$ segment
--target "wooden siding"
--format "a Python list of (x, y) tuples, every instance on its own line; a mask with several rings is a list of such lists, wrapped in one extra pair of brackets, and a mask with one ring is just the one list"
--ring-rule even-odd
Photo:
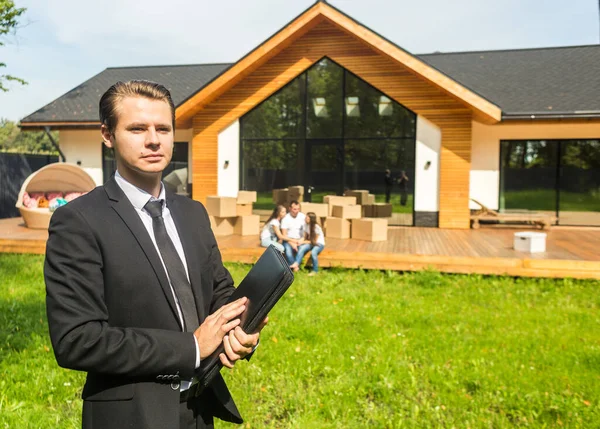
[(419, 75), (407, 69), (391, 58), (374, 50), (359, 38), (341, 29), (331, 21), (324, 20), (285, 49), (248, 75), (243, 80), (202, 109), (193, 119), (193, 198), (204, 202), (207, 195), (217, 195), (217, 181), (218, 133), (267, 98), (323, 57), (328, 57), (416, 113), (425, 117), (439, 127), (442, 133), (440, 200), (440, 228), (469, 228), (469, 211), (468, 206), (472, 112), (463, 104), (434, 86)]

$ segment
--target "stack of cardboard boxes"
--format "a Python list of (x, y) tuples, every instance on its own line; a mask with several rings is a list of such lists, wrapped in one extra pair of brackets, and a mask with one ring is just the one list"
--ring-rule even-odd
[(361, 214), (363, 218), (387, 218), (392, 216), (392, 205), (387, 203), (375, 203), (375, 194), (371, 194), (366, 190), (349, 190), (343, 195), (350, 196), (355, 196), (357, 199), (357, 204), (362, 205)]
[(256, 202), (257, 195), (255, 191), (239, 191), (237, 198), (233, 197), (227, 197), (211, 196), (207, 197), (206, 206), (213, 231), (216, 236), (239, 235), (259, 235), (260, 216), (252, 214), (253, 203)]
[(279, 205), (283, 205), (288, 207), (291, 201), (295, 201), (302, 202), (304, 194), (304, 186), (291, 186), (291, 187), (280, 189), (274, 189), (272, 192), (272, 197), (274, 204)]
[[(370, 207), (372, 204), (368, 204), (371, 200), (367, 191), (351, 191), (346, 193), (344, 197), (334, 196), (327, 196), (323, 199), (328, 203), (329, 213), (326, 222), (326, 237), (346, 239), (350, 238), (367, 241), (383, 241), (387, 240), (387, 236), (388, 224), (387, 219), (367, 219), (363, 218), (363, 210), (365, 206)], [(365, 205), (360, 205), (361, 201)]]

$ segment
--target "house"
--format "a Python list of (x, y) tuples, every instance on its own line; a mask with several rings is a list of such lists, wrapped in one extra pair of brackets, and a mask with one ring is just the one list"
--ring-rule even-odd
[[(600, 45), (413, 55), (325, 2), (317, 2), (251, 52), (233, 64), (212, 64), (108, 68), (20, 121), (24, 130), (45, 127), (60, 131), (60, 146), (68, 161), (80, 163), (100, 185), (114, 170), (110, 152), (103, 149), (99, 133), (98, 102), (102, 93), (117, 80), (147, 79), (163, 83), (172, 93), (176, 107), (176, 167), (187, 167), (190, 196), (203, 202), (208, 195), (235, 196), (240, 189), (256, 190), (267, 199), (272, 189), (302, 184), (314, 201), (329, 193), (341, 194), (346, 189), (366, 189), (382, 198), (384, 191), (384, 171), (389, 168), (394, 177), (404, 175), (409, 179), (394, 189), (394, 203), (410, 225), (446, 228), (469, 228), (470, 210), (478, 208), (473, 199), (493, 209), (546, 211), (555, 214), (560, 225), (600, 225), (600, 73)], [(406, 205), (399, 207), (399, 193), (405, 192)]]

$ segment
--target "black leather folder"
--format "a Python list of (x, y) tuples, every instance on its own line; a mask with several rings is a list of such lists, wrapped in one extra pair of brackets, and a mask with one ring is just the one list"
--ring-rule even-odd
[[(273, 246), (269, 246), (255, 264), (230, 297), (228, 302), (232, 302), (244, 296), (248, 298), (246, 308), (240, 317), (240, 327), (247, 333), (253, 333), (294, 281), (294, 277), (288, 263), (282, 253)], [(219, 354), (225, 351), (222, 344), (214, 353), (202, 360), (196, 374), (199, 383), (198, 393), (208, 386), (216, 374), (220, 371), (223, 366), (219, 358)]]

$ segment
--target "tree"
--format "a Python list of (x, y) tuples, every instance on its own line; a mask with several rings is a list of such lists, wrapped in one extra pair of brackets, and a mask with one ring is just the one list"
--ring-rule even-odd
[[(48, 154), (57, 155), (58, 153), (56, 149), (52, 144), (50, 140), (43, 131), (21, 131), (15, 122), (0, 118), (0, 152), (32, 153), (39, 154)], [(53, 131), (51, 134), (55, 141), (58, 142), (58, 131)]]
[[(13, 0), (0, 0), (0, 47), (4, 46), (3, 37), (16, 31), (19, 17), (25, 12), (26, 8), (17, 8), (15, 5)], [(28, 83), (22, 79), (8, 74), (2, 74), (0, 77), (0, 90), (5, 92), (9, 90), (4, 84), (5, 81), (15, 81), (24, 85)], [(0, 67), (6, 67), (6, 63), (0, 62)]]

